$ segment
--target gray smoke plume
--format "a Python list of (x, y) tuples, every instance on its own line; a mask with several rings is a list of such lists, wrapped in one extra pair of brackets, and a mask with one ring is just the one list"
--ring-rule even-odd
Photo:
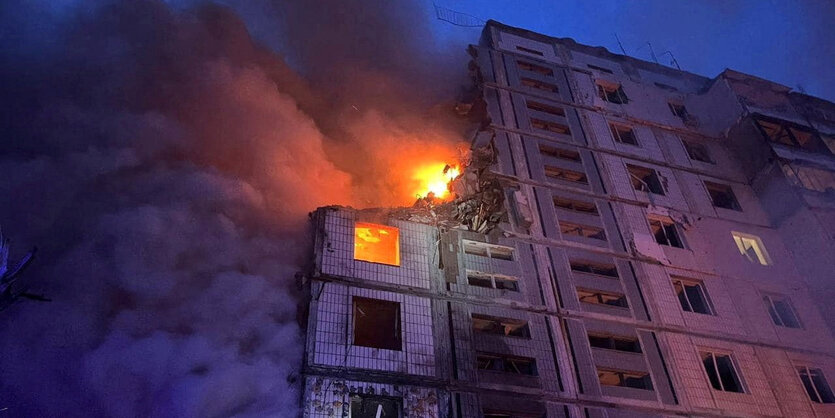
[(411, 5), (385, 2), (330, 2), (308, 7), (303, 2), (257, 3), (274, 14), (282, 56), (252, 40), (244, 22), (226, 7), (209, 4), (176, 8), (157, 1), (40, 3), (8, 0), (0, 8), (0, 222), (17, 255), (36, 244), (42, 249), (27, 274), (35, 288), (54, 300), (49, 303), (22, 302), (0, 314), (0, 416), (121, 417), (148, 416), (294, 416), (300, 397), (297, 383), (302, 348), (293, 275), (304, 265), (308, 245), (305, 214), (319, 205), (334, 204), (377, 206), (408, 203), (413, 185), (408, 168), (426, 158), (453, 158), (461, 124), (445, 117), (439, 97), (452, 97), (455, 72), (439, 58), (427, 59), (416, 67), (410, 64), (410, 50), (420, 59), (426, 46), (414, 44), (426, 31), (393, 36), (405, 22), (420, 29), (419, 14)]

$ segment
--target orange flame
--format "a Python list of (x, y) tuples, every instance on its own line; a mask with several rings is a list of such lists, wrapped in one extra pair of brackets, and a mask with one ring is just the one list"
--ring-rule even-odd
[(436, 163), (419, 167), (414, 171), (413, 179), (417, 182), (418, 188), (415, 193), (420, 198), (426, 197), (432, 194), (436, 199), (447, 200), (451, 198), (449, 187), (449, 183), (460, 175), (460, 169), (456, 166), (443, 163)]

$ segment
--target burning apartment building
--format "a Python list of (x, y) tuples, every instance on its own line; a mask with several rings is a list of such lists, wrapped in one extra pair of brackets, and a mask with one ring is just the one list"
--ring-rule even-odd
[(819, 417), (835, 415), (835, 342), (831, 336), (835, 325), (835, 266), (835, 104), (729, 69), (711, 79), (562, 39), (545, 36), (491, 21), (485, 26), (480, 44), (469, 49), (480, 95), (463, 109), (482, 115), (482, 127), (472, 139), (472, 153), (451, 182), (449, 196), (424, 197), (412, 208), (360, 210), (325, 206), (312, 213), (313, 266), (303, 279), (306, 298), (303, 415), (311, 418), (478, 417), (766, 416)]

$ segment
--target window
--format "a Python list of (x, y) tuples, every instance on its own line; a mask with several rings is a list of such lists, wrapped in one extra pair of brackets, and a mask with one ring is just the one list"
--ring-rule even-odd
[(806, 366), (797, 366), (797, 370), (802, 383), (811, 401), (817, 403), (835, 403), (835, 398), (828, 383), (825, 378), (821, 369), (815, 368), (810, 368)]
[(496, 289), (500, 290), (519, 291), (518, 284), (518, 279), (514, 277), (497, 274), (493, 274), (469, 270), (467, 270), (467, 274), (468, 284), (473, 286)]
[(485, 411), (482, 418), (543, 418), (544, 414), (527, 413), (511, 412), (512, 411), (496, 410), (491, 409)]
[(523, 76), (520, 81), (522, 85), (533, 88), (541, 90), (548, 92), (554, 93), (558, 92), (557, 86), (549, 83), (529, 78)]
[(704, 284), (700, 282), (692, 280), (673, 277), (672, 283), (682, 308), (684, 311), (710, 315), (713, 314), (705, 289)]
[(598, 92), (598, 96), (603, 100), (610, 103), (622, 104), (626, 104), (628, 101), (628, 99), (620, 84), (612, 84), (608, 83), (598, 82), (597, 85)]
[(540, 56), (544, 56), (543, 52), (533, 49), (520, 46), (516, 46), (516, 49), (522, 52), (524, 52)]
[(523, 61), (517, 61), (518, 66), (521, 70), (533, 72), (541, 74), (545, 76), (554, 76), (553, 70), (549, 68), (535, 64)]
[(683, 242), (680, 236), (677, 227), (673, 221), (649, 218), (649, 223), (651, 231), (654, 236), (657, 243), (661, 245), (670, 246), (680, 248), (684, 248)]
[(624, 295), (600, 291), (580, 289), (578, 287), (577, 291), (578, 297), (580, 302), (592, 304), (601, 304), (625, 308), (629, 306)]
[(354, 340), (352, 345), (400, 351), (402, 346), (401, 341), (401, 329), (400, 306), (398, 302), (359, 297), (353, 297)]
[(472, 318), (473, 330), (478, 333), (518, 337), (529, 339), (531, 338), (529, 327), (527, 322), (523, 320), (507, 318), (502, 318), (479, 314), (472, 314)]
[(658, 82), (654, 82), (654, 84), (658, 87), (666, 90), (675, 92), (679, 91), (677, 88), (663, 83)]
[(628, 164), (626, 166), (634, 189), (660, 195), (664, 195), (664, 190), (659, 177), (656, 171), (650, 168)]
[(668, 102), (668, 106), (672, 113), (674, 115), (682, 119), (686, 119), (689, 115), (684, 105), (680, 103)]
[(601, 385), (608, 386), (616, 386), (647, 390), (652, 390), (653, 388), (649, 374), (644, 372), (635, 372), (598, 368), (597, 371), (598, 377)]
[(546, 177), (552, 178), (553, 179), (567, 181), (577, 183), (588, 184), (588, 180), (586, 174), (576, 171), (563, 168), (546, 165), (544, 169)]
[(595, 70), (610, 74), (613, 74), (613, 71), (609, 69), (590, 64), (587, 64), (587, 67)]
[(724, 354), (707, 351), (701, 351), (700, 355), (711, 386), (716, 390), (731, 392), (743, 393), (744, 391), (741, 381), (734, 362), (729, 354)]
[(561, 233), (567, 235), (579, 236), (599, 240), (606, 240), (606, 236), (605, 231), (601, 228), (593, 226), (578, 224), (570, 222), (559, 221), (559, 225)]
[(621, 143), (627, 144), (635, 146), (639, 146), (639, 144), (632, 128), (630, 127), (610, 123), (609, 125), (611, 133), (615, 141)]
[(554, 122), (542, 120), (541, 119), (531, 118), (531, 126), (534, 128), (560, 134), (571, 135), (570, 128), (566, 125)]
[(582, 160), (579, 152), (577, 151), (558, 148), (552, 147), (545, 145), (540, 145), (539, 148), (541, 154), (546, 156), (568, 161), (577, 162), (581, 162)]
[(710, 155), (708, 149), (705, 145), (698, 143), (684, 140), (686, 141), (682, 141), (686, 151), (688, 155), (691, 160), (714, 164), (714, 162)]
[(749, 261), (763, 265), (768, 265), (772, 264), (771, 260), (764, 246), (759, 237), (752, 235), (734, 231), (732, 231), (732, 235), (740, 253), (748, 258)]
[(475, 255), (492, 258), (492, 259), (509, 260), (513, 260), (513, 255), (514, 249), (510, 247), (469, 240), (462, 240), (465, 254)]
[(712, 202), (713, 206), (733, 210), (740, 211), (742, 210), (731, 187), (732, 186), (706, 181), (704, 183)]
[(827, 192), (831, 190), (835, 190), (835, 172), (832, 171), (797, 165), (792, 165), (785, 163), (780, 163), (784, 173), (791, 183), (809, 190), (821, 192)]
[(557, 116), (565, 117), (565, 112), (563, 108), (549, 105), (541, 103), (528, 100), (526, 103), (527, 108), (531, 110), (536, 111), (542, 112)]
[(763, 135), (770, 141), (789, 146), (802, 148), (814, 152), (828, 152), (828, 149), (821, 139), (811, 128), (790, 122), (768, 117), (757, 115), (754, 120)]
[(350, 409), (349, 418), (400, 418), (402, 409), (401, 403), (400, 399), (391, 397), (361, 394), (363, 395), (352, 395), (350, 399)]
[(617, 269), (614, 264), (607, 264), (581, 260), (570, 260), (570, 267), (572, 271), (593, 274), (615, 278), (619, 277)]
[(569, 199), (557, 196), (553, 198), (555, 207), (575, 212), (594, 215), (598, 215), (597, 205), (593, 202), (588, 202)]
[(496, 354), (478, 353), (476, 358), (478, 370), (486, 370), (513, 374), (534, 376), (537, 374), (535, 360), (531, 358), (509, 356)]
[(354, 260), (398, 266), (400, 265), (399, 229), (394, 227), (362, 222), (356, 222), (354, 227), (355, 231), (354, 238)]
[(589, 333), (588, 336), (591, 347), (605, 349), (629, 352), (638, 353), (642, 352), (640, 344), (637, 337), (617, 336), (602, 334)]
[(787, 297), (772, 295), (764, 295), (763, 300), (770, 316), (772, 319), (775, 325), (791, 328), (801, 328), (801, 325), (789, 300)]

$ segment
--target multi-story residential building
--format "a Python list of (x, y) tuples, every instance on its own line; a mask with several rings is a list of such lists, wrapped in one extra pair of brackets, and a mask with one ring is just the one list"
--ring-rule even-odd
[(482, 161), (467, 168), (456, 184), (462, 196), (451, 217), (437, 210), (321, 208), (312, 214), (315, 265), (305, 279), (308, 306), (303, 409), (304, 417), (538, 417), (763, 416), (814, 417), (835, 416), (835, 346), (831, 332), (835, 245), (834, 104), (729, 69), (712, 79), (490, 21), (485, 27), (481, 44), (470, 48), (481, 92), (485, 123), (471, 145)]

